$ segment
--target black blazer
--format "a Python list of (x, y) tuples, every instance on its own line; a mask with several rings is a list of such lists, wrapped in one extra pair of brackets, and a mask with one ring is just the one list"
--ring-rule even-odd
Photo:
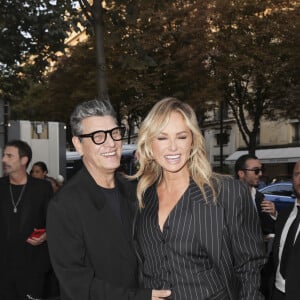
[[(213, 194), (207, 189), (207, 201), (193, 180), (180, 201), (186, 203), (187, 209), (176, 210), (173, 221), (170, 221), (168, 232), (173, 232), (183, 237), (183, 240), (172, 237), (167, 241), (170, 248), (168, 254), (176, 272), (171, 271), (173, 278), (177, 295), (181, 299), (185, 299), (181, 278), (186, 278), (184, 273), (181, 277), (180, 272), (189, 274), (191, 282), (200, 282), (197, 291), (198, 299), (230, 299), (239, 300), (243, 299), (252, 300), (263, 299), (259, 291), (260, 277), (260, 269), (265, 261), (262, 235), (257, 214), (252, 203), (248, 187), (243, 183), (228, 176), (222, 176), (218, 185), (219, 189), (217, 197), (217, 204), (213, 203)], [(145, 263), (147, 250), (153, 251), (154, 245), (149, 246), (146, 242), (154, 229), (150, 225), (149, 221), (143, 211), (136, 219), (136, 224), (139, 224), (135, 231), (136, 245), (141, 264)], [(192, 272), (186, 269), (193, 270), (197, 269), (190, 257), (198, 257), (200, 267), (201, 265), (201, 251), (205, 251), (213, 264), (212, 268)], [(151, 205), (155, 198), (153, 191), (154, 185), (147, 190), (144, 198), (145, 206), (150, 206), (149, 211), (153, 212), (155, 205)], [(186, 262), (178, 264), (176, 260), (172, 257), (173, 253), (178, 253), (182, 257), (186, 257)], [(149, 283), (149, 273), (140, 275), (147, 287)], [(186, 290), (190, 287), (187, 283)], [(156, 281), (160, 278), (152, 278)]]
[[(294, 245), (292, 254), (290, 258), (290, 262), (287, 267), (286, 276), (286, 287), (285, 285), (286, 293), (286, 299), (291, 300), (298, 300), (300, 293), (300, 281), (299, 277), (300, 263), (300, 234), (298, 234), (297, 238)], [(288, 208), (279, 212), (276, 222), (275, 227), (275, 236), (273, 245), (274, 259), (275, 270), (274, 271), (274, 277), (279, 261), (279, 251), (280, 241), (283, 229), (288, 218), (293, 208)]]
[[(27, 182), (20, 204), (18, 205), (20, 216), (19, 232), (14, 243), (17, 243), (20, 254), (17, 264), (18, 264), (18, 268), (24, 272), (37, 273), (47, 272), (50, 268), (50, 262), (48, 252), (47, 241), (37, 246), (33, 246), (26, 242), (27, 239), (32, 232), (34, 228), (45, 228), (47, 207), (49, 201), (53, 194), (51, 185), (48, 181), (34, 178), (28, 175)], [(7, 258), (11, 249), (8, 242), (10, 233), (10, 223), (9, 218), (11, 214), (7, 212), (12, 210), (11, 198), (9, 188), (9, 177), (2, 177), (0, 180), (0, 193), (1, 197), (0, 206), (0, 234), (1, 238), (0, 255), (0, 272), (7, 270)]]
[(84, 166), (55, 196), (50, 203), (47, 218), (47, 230), (50, 255), (54, 270), (60, 283), (61, 295), (61, 300), (144, 300), (151, 299), (151, 290), (137, 290), (137, 262), (132, 245), (131, 236), (132, 221), (136, 204), (136, 193), (135, 184), (126, 180), (120, 176), (116, 176), (116, 184), (124, 201), (121, 204), (122, 219), (128, 219), (127, 226), (122, 225), (113, 212), (110, 206), (105, 203), (101, 188), (96, 183)]

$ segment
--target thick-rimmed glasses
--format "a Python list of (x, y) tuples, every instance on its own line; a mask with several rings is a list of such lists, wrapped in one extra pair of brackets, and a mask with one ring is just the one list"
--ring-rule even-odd
[(82, 138), (91, 138), (94, 144), (98, 145), (102, 144), (106, 141), (108, 132), (114, 141), (120, 141), (124, 136), (126, 129), (125, 127), (121, 126), (118, 127), (116, 127), (110, 130), (100, 130), (92, 132), (92, 133), (77, 135), (77, 137)]
[(242, 169), (245, 171), (251, 171), (255, 173), (255, 175), (259, 175), (260, 172), (263, 172), (263, 169), (259, 168), (254, 168), (256, 169)]

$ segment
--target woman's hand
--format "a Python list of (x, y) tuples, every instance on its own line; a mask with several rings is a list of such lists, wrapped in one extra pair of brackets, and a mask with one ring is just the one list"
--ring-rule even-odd
[(165, 299), (169, 296), (171, 295), (171, 291), (169, 290), (152, 290), (152, 296), (151, 300), (156, 300)]

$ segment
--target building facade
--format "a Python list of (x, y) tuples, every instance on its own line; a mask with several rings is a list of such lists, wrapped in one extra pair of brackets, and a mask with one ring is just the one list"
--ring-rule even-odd
[[(268, 184), (272, 179), (283, 180), (290, 179), (292, 175), (292, 170), (295, 162), (300, 161), (300, 119), (271, 121), (263, 118), (261, 121), (259, 134), (257, 138), (257, 146), (256, 155), (262, 162), (264, 166), (264, 179)], [(247, 148), (237, 124), (230, 110), (224, 112), (222, 121), (218, 111), (209, 113), (206, 121), (203, 127), (203, 131), (206, 141), (207, 152), (211, 163), (214, 169), (221, 172), (233, 174), (234, 166), (235, 162), (239, 156), (248, 153)]]

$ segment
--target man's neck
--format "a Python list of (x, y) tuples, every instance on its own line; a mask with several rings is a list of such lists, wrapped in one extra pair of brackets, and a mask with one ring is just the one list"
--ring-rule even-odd
[(27, 175), (26, 171), (22, 171), (22, 173), (20, 170), (20, 172), (9, 175), (9, 180), (11, 184), (18, 185), (23, 185), (27, 183)]
[(114, 188), (115, 186), (115, 174), (113, 171), (105, 173), (105, 174), (94, 169), (88, 168), (87, 169), (90, 174), (99, 186), (106, 188)]

